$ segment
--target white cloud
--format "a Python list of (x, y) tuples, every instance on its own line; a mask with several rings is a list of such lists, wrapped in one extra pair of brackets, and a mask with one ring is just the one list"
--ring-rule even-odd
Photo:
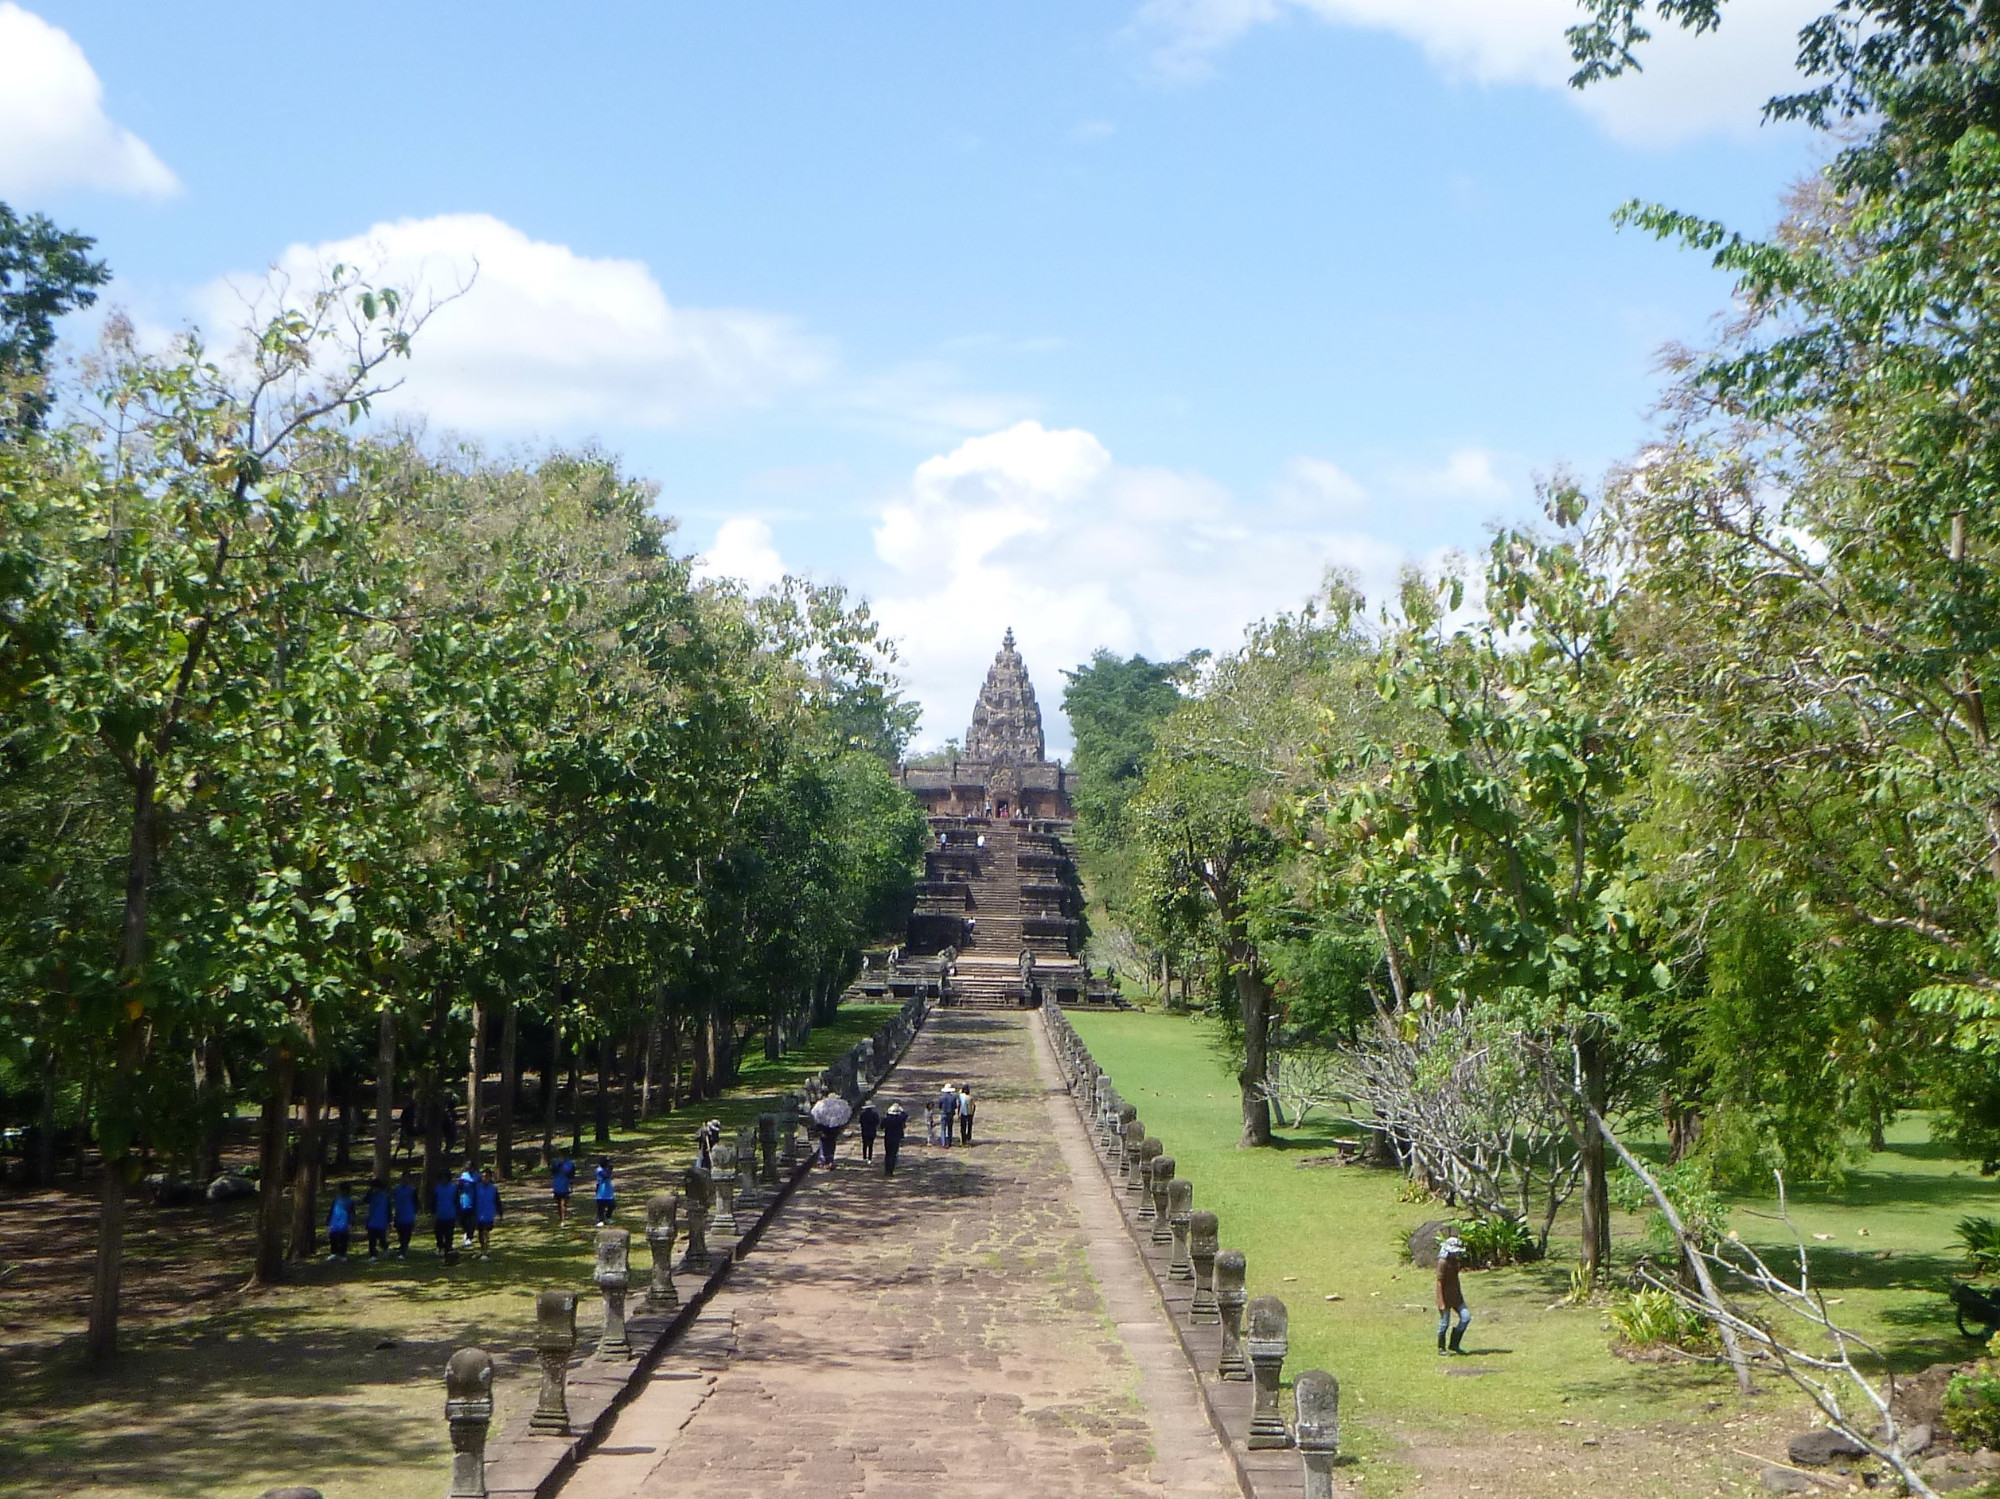
[(1315, 592), (1329, 565), (1353, 569), (1377, 598), (1389, 588), (1405, 553), (1382, 540), (1247, 505), (1199, 474), (1119, 464), (1093, 434), (1027, 422), (972, 439), (919, 465), (908, 487), (885, 502), (874, 534), (876, 550), (894, 578), (871, 592), (875, 612), (901, 644), (905, 672), (927, 715), (922, 736), (931, 745), (962, 732), (979, 682), (1004, 630), (1011, 625), (1031, 668), (1052, 734), (1061, 737), (1059, 670), (1080, 664), (1097, 647), (1165, 659), (1198, 647), (1229, 649), (1252, 620), (1298, 605)]
[(1288, 463), (1276, 490), (1277, 498), (1289, 511), (1303, 515), (1346, 516), (1357, 514), (1366, 507), (1368, 495), (1361, 483), (1336, 464), (1325, 460), (1301, 456)]
[[(334, 262), (357, 267), (377, 284), (411, 288), (420, 302), (465, 294), (439, 307), (415, 341), (408, 380), (387, 404), (422, 410), (447, 426), (480, 431), (572, 432), (597, 426), (666, 428), (703, 416), (765, 404), (789, 389), (823, 380), (833, 365), (830, 351), (785, 318), (756, 310), (675, 307), (640, 260), (585, 257), (565, 245), (536, 240), (489, 214), (455, 214), (382, 223), (351, 239), (288, 248), (275, 264), (280, 284), (313, 285)], [(235, 324), (267, 295), (265, 278), (234, 276), (210, 286), (201, 298), (211, 317)]]
[(1146, 0), (1137, 14), (1136, 31), (1152, 42), (1154, 63), (1170, 75), (1194, 78), (1211, 69), (1215, 55), (1255, 28), (1300, 16), (1330, 24), (1390, 32), (1414, 43), (1449, 78), (1484, 85), (1520, 84), (1562, 91), (1615, 138), (1634, 143), (1670, 143), (1713, 131), (1743, 134), (1756, 128), (1764, 99), (1793, 86), (1797, 29), (1825, 8), (1825, 0), (1734, 0), (1718, 32), (1695, 38), (1669, 22), (1653, 22), (1654, 39), (1640, 53), (1646, 71), (1576, 92), (1566, 86), (1573, 70), (1563, 32), (1582, 17), (1576, 0)]
[(754, 591), (766, 588), (782, 580), (787, 571), (773, 543), (772, 531), (768, 524), (754, 517), (736, 517), (724, 521), (719, 528), (715, 542), (698, 560), (694, 572), (698, 579), (728, 578), (738, 580)]
[(1495, 454), (1483, 449), (1467, 448), (1450, 453), (1442, 465), (1431, 467), (1404, 467), (1394, 470), (1397, 486), (1407, 496), (1421, 500), (1486, 504), (1494, 504), (1506, 500), (1513, 492), (1513, 486), (1495, 468)]
[(79, 45), (65, 32), (8, 0), (0, 5), (0, 193), (17, 197), (77, 186), (155, 197), (169, 196), (179, 190), (179, 180), (143, 140), (108, 117), (103, 108), (103, 86)]

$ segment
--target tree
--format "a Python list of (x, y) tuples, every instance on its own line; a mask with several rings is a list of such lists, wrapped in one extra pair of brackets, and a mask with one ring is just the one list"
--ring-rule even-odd
[(43, 425), (51, 400), (44, 381), (58, 317), (94, 304), (97, 289), (111, 279), (107, 265), (88, 256), (96, 240), (83, 234), (62, 230), (42, 214), (23, 216), (0, 201), (0, 439), (18, 437)]

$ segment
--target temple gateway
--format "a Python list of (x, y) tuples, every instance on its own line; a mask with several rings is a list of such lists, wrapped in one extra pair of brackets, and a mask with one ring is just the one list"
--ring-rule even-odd
[(1073, 816), (1064, 765), (1048, 760), (1040, 708), (1010, 628), (980, 690), (961, 753), (947, 765), (898, 767), (899, 780), (925, 807), (933, 838), (903, 947), (865, 969), (859, 986), (871, 994), (934, 991), (948, 1003), (972, 1005), (1119, 1004), (1113, 987), (1083, 962), (1083, 895), (1068, 840)]

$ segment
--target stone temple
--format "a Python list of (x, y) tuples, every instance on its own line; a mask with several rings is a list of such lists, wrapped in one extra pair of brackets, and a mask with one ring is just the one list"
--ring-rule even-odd
[(924, 806), (933, 838), (903, 947), (879, 968), (871, 963), (860, 984), (871, 993), (904, 993), (932, 987), (949, 1003), (979, 1005), (1117, 1003), (1109, 982), (1091, 974), (1081, 955), (1085, 933), (1083, 896), (1069, 841), (1073, 814), (1064, 765), (1048, 759), (1041, 712), (1027, 670), (1009, 629), (980, 690), (960, 754), (948, 764), (898, 767), (899, 780)]

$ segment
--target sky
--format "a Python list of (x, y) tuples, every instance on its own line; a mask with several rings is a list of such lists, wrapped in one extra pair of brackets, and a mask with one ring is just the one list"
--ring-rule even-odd
[(1824, 148), (1797, 128), (1760, 125), (1759, 104), (1789, 83), (1794, 34), (1818, 0), (1732, 0), (1719, 34), (1658, 39), (1643, 73), (1580, 93), (1565, 86), (1571, 0), (1011, 0), (1008, 4), (854, 3), (345, 4), (337, 9), (189, 0), (171, 6), (0, 0), (0, 199), (94, 235), (116, 278), (105, 299), (160, 333), (192, 325), (225, 339), (273, 270), (307, 284), (335, 260), (446, 302), (424, 329), (393, 407), (501, 451), (594, 442), (652, 481), (703, 570), (762, 587), (788, 571), (848, 585), (895, 636), (927, 747), (959, 735), (1003, 630), (1014, 628), (1061, 751), (1061, 676), (1100, 647), (1159, 658), (1233, 646), (1252, 620), (1298, 606), (1338, 567), (1380, 599), (1403, 567), (1478, 548), (1492, 525), (1533, 516), (1538, 475), (1600, 473), (1648, 437), (1662, 345), (1711, 337), (1731, 287), (1699, 257), (1611, 223), (1625, 200), (1659, 201), (1760, 233)]

